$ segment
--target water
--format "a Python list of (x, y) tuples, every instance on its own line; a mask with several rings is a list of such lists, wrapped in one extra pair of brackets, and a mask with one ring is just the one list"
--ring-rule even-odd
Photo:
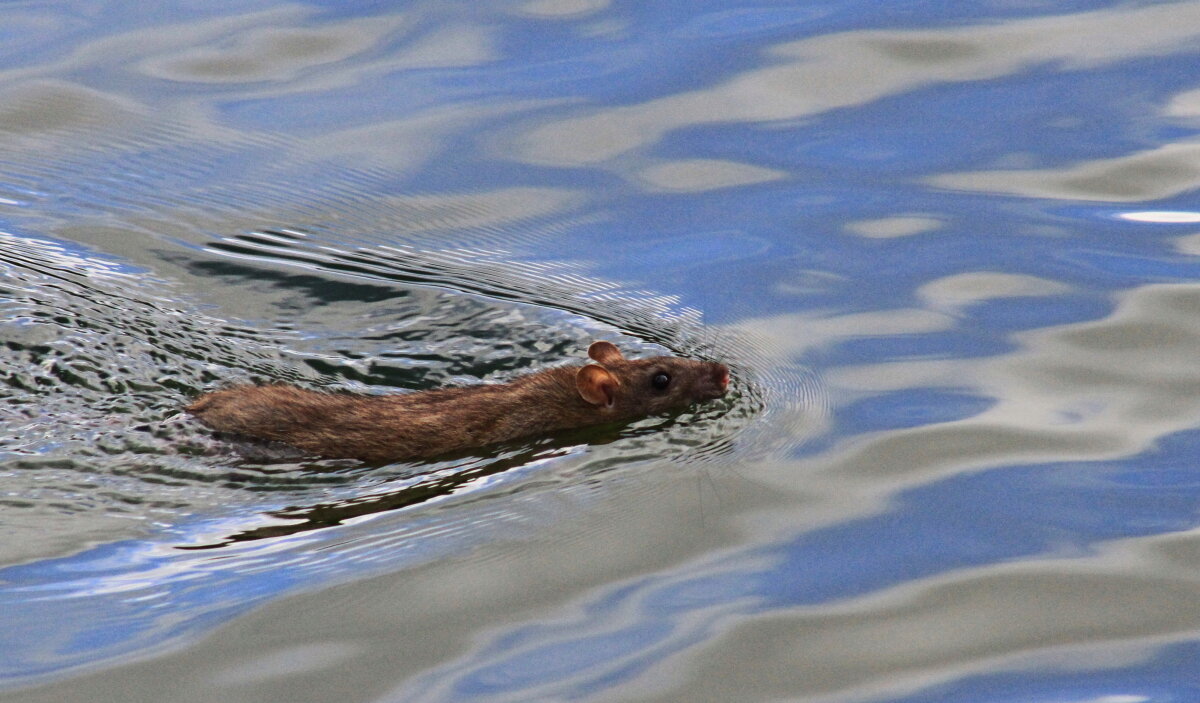
[[(1190, 701), (1200, 695), (1200, 480), (1200, 372), (1200, 141), (1200, 5), (1191, 2), (609, 3), (602, 0), (532, 0), (507, 3), (306, 4), (8, 5), (0, 10), (0, 529), (0, 694), (7, 700), (523, 701), (527, 700)], [(615, 339), (628, 354), (674, 353), (729, 362), (735, 377), (727, 399), (630, 425), (517, 442), (435, 462), (369, 467), (346, 461), (244, 459), (179, 414), (192, 396), (237, 381), (287, 381), (315, 388), (384, 392), (499, 379), (552, 364), (578, 362), (593, 338)]]

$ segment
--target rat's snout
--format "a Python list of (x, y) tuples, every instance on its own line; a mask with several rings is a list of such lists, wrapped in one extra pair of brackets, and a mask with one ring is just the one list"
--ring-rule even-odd
[(708, 371), (701, 385), (705, 388), (705, 395), (711, 398), (717, 398), (723, 396), (727, 391), (730, 379), (730, 375), (728, 367), (718, 363), (712, 362), (708, 362)]

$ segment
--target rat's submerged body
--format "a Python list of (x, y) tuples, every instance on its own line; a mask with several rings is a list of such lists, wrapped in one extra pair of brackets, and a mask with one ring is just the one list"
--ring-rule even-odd
[(485, 384), (395, 395), (374, 396), (317, 392), (284, 385), (238, 387), (202, 395), (187, 410), (212, 430), (264, 440), (281, 441), (312, 454), (328, 458), (351, 458), (373, 463), (419, 459), (557, 431), (643, 417), (722, 396), (728, 386), (729, 370), (721, 364), (671, 357), (626, 360), (611, 342), (593, 342), (588, 352), (595, 364), (559, 367), (524, 375), (507, 384)]

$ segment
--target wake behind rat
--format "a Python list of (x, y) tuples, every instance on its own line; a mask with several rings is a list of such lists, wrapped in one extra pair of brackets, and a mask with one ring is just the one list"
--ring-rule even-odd
[(581, 366), (562, 366), (528, 374), (504, 384), (483, 384), (393, 395), (370, 395), (319, 392), (286, 385), (244, 386), (204, 394), (186, 409), (202, 423), (215, 431), (262, 440), (282, 442), (311, 454), (327, 458), (347, 458), (376, 463), (421, 459), (510, 440), (605, 423), (632, 420), (723, 396), (729, 384), (729, 369), (719, 363), (664, 356), (629, 360), (609, 341), (596, 341), (587, 350), (594, 363)]

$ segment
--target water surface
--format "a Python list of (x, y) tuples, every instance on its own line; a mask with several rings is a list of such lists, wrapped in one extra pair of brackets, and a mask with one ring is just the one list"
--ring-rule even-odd
[[(0, 337), (6, 361), (0, 392), (0, 684), (7, 700), (519, 701), (524, 700), (1187, 700), (1198, 690), (1200, 484), (1191, 469), (1200, 443), (1199, 86), (1200, 6), (1189, 2), (613, 4), (602, 0), (536, 0), (508, 3), (301, 4), (9, 5), (0, 14)], [(351, 462), (243, 457), (180, 415), (190, 398), (228, 383), (286, 381), (312, 388), (377, 393), (500, 380), (551, 364), (578, 363), (594, 338), (614, 339), (630, 355), (674, 353), (729, 362), (735, 381), (727, 399), (633, 424), (508, 444), (434, 462), (368, 467)]]

